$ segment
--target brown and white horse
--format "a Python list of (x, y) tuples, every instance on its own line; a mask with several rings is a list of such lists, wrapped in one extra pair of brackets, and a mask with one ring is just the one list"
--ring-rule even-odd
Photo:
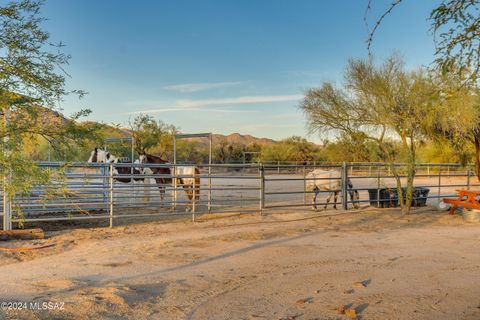
[[(140, 176), (144, 173), (138, 168), (133, 168), (133, 175), (138, 175), (138, 177), (132, 176), (132, 171), (130, 167), (114, 167), (113, 172), (115, 180), (121, 182), (125, 183), (129, 183), (133, 181), (144, 181), (144, 177)], [(113, 155), (106, 151), (98, 148), (95, 148), (91, 153), (90, 157), (87, 162), (90, 163), (125, 163)], [(128, 177), (121, 177), (121, 175), (131, 175)]]
[[(175, 176), (181, 176), (176, 179), (176, 184), (183, 187), (184, 191), (185, 191), (190, 202), (186, 209), (187, 212), (193, 209), (193, 201), (198, 201), (200, 197), (200, 178), (199, 176), (200, 172), (198, 168), (194, 166), (176, 166)], [(160, 157), (141, 152), (139, 158), (141, 164), (168, 164), (168, 161), (161, 159)], [(173, 168), (167, 167), (151, 167), (150, 169), (154, 174), (173, 175)], [(155, 179), (158, 184), (173, 184), (174, 181), (172, 177), (159, 177)]]

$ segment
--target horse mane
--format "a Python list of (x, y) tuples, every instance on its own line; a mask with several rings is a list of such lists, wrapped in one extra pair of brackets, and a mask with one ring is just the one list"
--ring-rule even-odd
[(161, 158), (161, 157), (145, 153), (145, 155), (147, 158), (148, 162), (155, 163), (159, 163), (161, 164), (168, 163), (168, 161)]

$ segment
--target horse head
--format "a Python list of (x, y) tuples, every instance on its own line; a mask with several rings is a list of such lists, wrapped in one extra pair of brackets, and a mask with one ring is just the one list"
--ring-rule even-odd
[(88, 163), (108, 163), (117, 162), (118, 159), (114, 156), (108, 152), (97, 147), (95, 147), (95, 148), (91, 153), (89, 160), (88, 158)]
[(98, 149), (96, 146), (93, 151), (92, 151), (90, 156), (88, 160), (86, 161), (89, 163), (97, 163), (98, 161)]
[(148, 163), (148, 157), (144, 149), (143, 149), (139, 152), (139, 162), (142, 163)]

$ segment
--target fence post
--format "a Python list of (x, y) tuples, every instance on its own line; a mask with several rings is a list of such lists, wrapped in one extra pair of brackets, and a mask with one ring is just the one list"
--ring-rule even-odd
[(264, 168), (263, 164), (260, 164), (259, 168), (260, 180), (260, 201), (259, 205), (260, 215), (264, 214), (263, 213), (263, 209), (265, 208), (265, 175)]
[(346, 162), (343, 162), (342, 165), (341, 185), (342, 203), (343, 209), (346, 210), (348, 209), (348, 200), (347, 196), (348, 180), (348, 166)]
[(303, 170), (303, 187), (304, 201), (304, 205), (308, 204), (307, 203), (307, 190), (306, 173), (306, 168), (304, 165)]
[(109, 168), (109, 210), (110, 228), (114, 227), (113, 226), (113, 183), (114, 185), (113, 176), (113, 163), (110, 163)]
[(208, 171), (208, 202), (207, 207), (208, 213), (211, 213), (212, 207), (212, 186), (211, 169), (212, 164), (210, 160)]
[[(438, 203), (442, 202), (441, 201), (441, 178), (442, 166), (439, 166), (438, 177), (438, 191), (437, 195)], [(447, 169), (448, 171), (448, 167), (447, 165)]]
[(467, 173), (467, 190), (470, 190), (470, 170), (471, 172), (470, 166), (468, 166)]
[(193, 191), (192, 208), (192, 222), (195, 222), (195, 218), (196, 204), (196, 187), (197, 189), (196, 180), (195, 172), (194, 170), (193, 177)]
[(177, 198), (177, 168), (175, 163), (173, 166), (173, 175), (172, 179), (173, 183), (173, 200), (172, 207), (174, 211), (176, 210)]
[(4, 174), (3, 183), (3, 230), (12, 230), (11, 211), (11, 204), (10, 199), (6, 191), (6, 186), (8, 182), (9, 176), (6, 174)]
[[(377, 167), (377, 208), (380, 208), (380, 188), (381, 182), (380, 178), (381, 174), (381, 167), (379, 164)], [(387, 168), (390, 169), (390, 167)], [(390, 175), (389, 173), (388, 176)]]
[(277, 173), (280, 174), (280, 161), (277, 161)]
[(106, 208), (108, 204), (108, 179), (106, 169), (109, 167), (104, 163), (102, 163), (101, 166), (102, 184), (103, 202), (105, 206)]

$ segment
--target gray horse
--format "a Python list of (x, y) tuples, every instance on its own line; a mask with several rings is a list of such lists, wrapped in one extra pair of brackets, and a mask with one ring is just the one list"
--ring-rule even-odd
[[(314, 196), (312, 200), (312, 204), (313, 210), (316, 210), (317, 208), (316, 200), (318, 195), (321, 191), (331, 191), (327, 199), (324, 208), (325, 210), (331, 199), (332, 195), (334, 196), (334, 203), (333, 207), (336, 209), (337, 198), (341, 188), (341, 180), (342, 176), (341, 171), (333, 169), (329, 170), (319, 169), (315, 169), (306, 175), (306, 187), (307, 191), (314, 191)], [(348, 192), (355, 208), (358, 209), (359, 207), (359, 194), (357, 190), (353, 190), (353, 185), (350, 179), (348, 179), (347, 184)]]

